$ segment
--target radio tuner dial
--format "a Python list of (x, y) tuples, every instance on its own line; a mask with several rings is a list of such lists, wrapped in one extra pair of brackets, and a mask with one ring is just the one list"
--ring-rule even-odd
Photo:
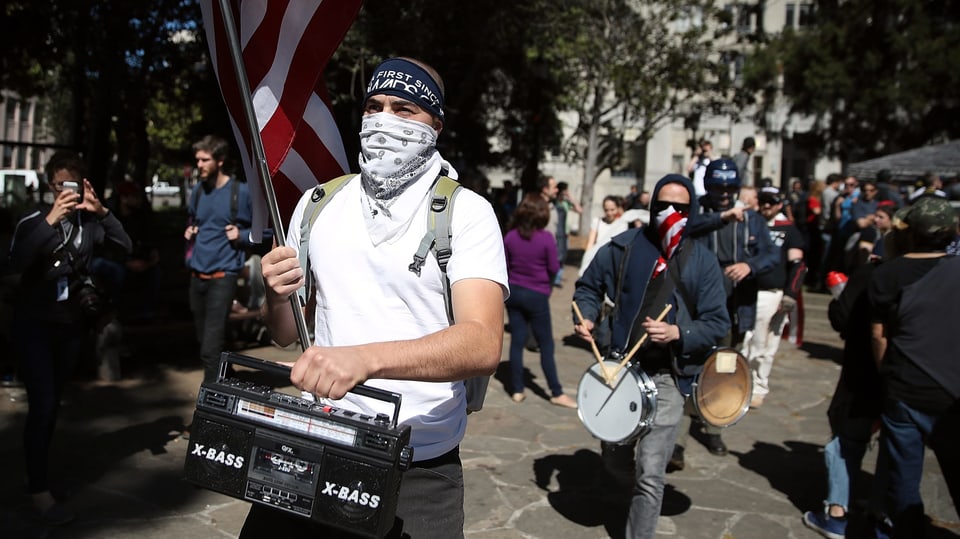
[(386, 414), (382, 413), (378, 413), (375, 418), (374, 421), (379, 424), (388, 424), (390, 421), (390, 417)]

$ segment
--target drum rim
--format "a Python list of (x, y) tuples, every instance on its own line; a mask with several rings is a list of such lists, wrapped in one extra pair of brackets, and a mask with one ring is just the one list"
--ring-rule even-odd
[[(734, 425), (744, 418), (749, 410), (754, 389), (752, 375), (747, 358), (738, 350), (732, 347), (718, 347), (713, 350), (704, 362), (703, 367), (692, 385), (693, 387), (691, 397), (695, 408), (699, 417), (710, 426), (717, 428), (726, 428)], [(746, 382), (748, 385), (748, 389), (742, 403), (735, 414), (731, 415), (734, 419), (725, 423), (715, 423), (706, 417), (700, 404), (699, 388), (702, 386), (699, 384), (700, 376), (706, 369), (709, 362), (716, 358), (719, 352), (734, 352), (737, 356), (737, 368), (742, 369), (746, 374)]]
[[(578, 383), (577, 402), (577, 415), (585, 429), (594, 437), (604, 442), (617, 443), (627, 443), (636, 439), (652, 426), (656, 414), (657, 402), (657, 388), (652, 379), (643, 371), (635, 368), (632, 362), (625, 366), (618, 375), (620, 379), (615, 388), (624, 383), (623, 379), (629, 376), (633, 376), (639, 390), (642, 401), (640, 419), (630, 434), (623, 438), (616, 439), (596, 433), (596, 427), (591, 420), (584, 420), (584, 407), (581, 402), (584, 394), (582, 387), (585, 379), (589, 377), (595, 380), (599, 373), (599, 363), (593, 363), (582, 375)], [(610, 371), (618, 368), (620, 362), (609, 360), (604, 360), (604, 366)]]

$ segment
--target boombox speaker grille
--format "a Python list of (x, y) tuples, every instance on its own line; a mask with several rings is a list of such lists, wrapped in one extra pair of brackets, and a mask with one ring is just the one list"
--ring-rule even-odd
[(236, 497), (243, 498), (254, 432), (249, 426), (216, 417), (208, 416), (197, 410), (194, 416), (184, 469), (184, 477), (187, 481)]

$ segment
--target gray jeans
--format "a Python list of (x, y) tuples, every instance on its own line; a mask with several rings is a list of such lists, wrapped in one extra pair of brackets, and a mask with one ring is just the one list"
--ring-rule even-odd
[(672, 453), (684, 407), (684, 399), (670, 373), (664, 373), (651, 376), (658, 390), (656, 414), (652, 428), (642, 436), (637, 443), (635, 484), (625, 534), (626, 538), (654, 538), (658, 519), (661, 509), (665, 482), (666, 468)]

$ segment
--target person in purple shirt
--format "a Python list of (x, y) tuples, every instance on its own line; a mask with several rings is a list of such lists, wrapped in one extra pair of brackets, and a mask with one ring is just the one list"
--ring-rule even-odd
[(577, 408), (576, 402), (563, 392), (556, 370), (549, 300), (553, 281), (560, 268), (554, 234), (545, 230), (549, 220), (550, 212), (549, 202), (537, 193), (526, 194), (512, 216), (510, 226), (504, 238), (504, 243), (511, 294), (506, 302), (511, 340), (510, 348), (511, 390), (513, 400), (518, 403), (525, 400), (523, 355), (528, 329), (532, 331), (540, 347), (541, 365), (551, 394), (550, 403), (569, 408)]

